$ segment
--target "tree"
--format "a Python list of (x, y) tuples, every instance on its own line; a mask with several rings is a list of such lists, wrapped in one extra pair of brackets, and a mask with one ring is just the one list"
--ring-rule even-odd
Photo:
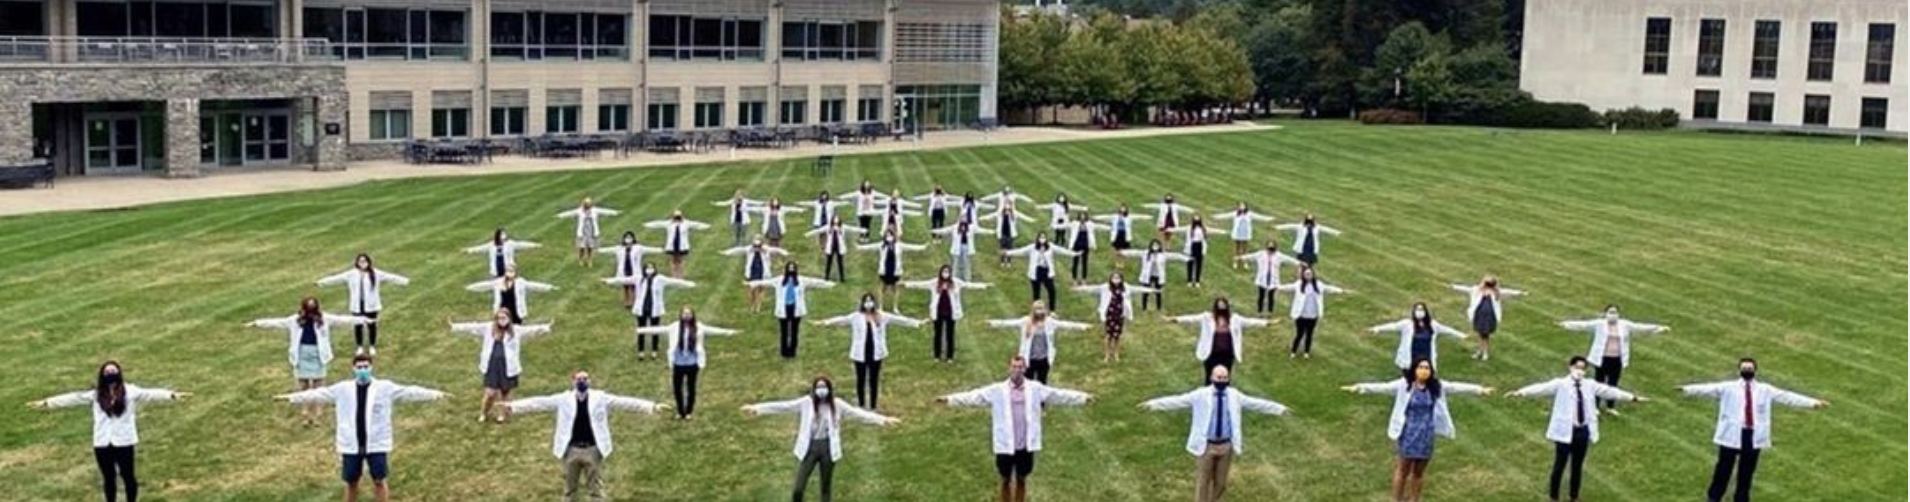
[(1311, 15), (1310, 7), (1303, 4), (1286, 6), (1278, 11), (1260, 18), (1248, 31), (1242, 44), (1247, 56), (1254, 82), (1254, 93), (1257, 100), (1269, 103), (1280, 100), (1297, 101), (1309, 106), (1313, 100), (1309, 93), (1307, 83), (1313, 79), (1313, 60), (1308, 56), (1306, 44), (1308, 38), (1306, 22)]
[(1443, 34), (1435, 35), (1424, 25), (1418, 22), (1410, 22), (1393, 29), (1382, 44), (1375, 49), (1372, 65), (1363, 70), (1357, 85), (1362, 103), (1396, 106), (1407, 83), (1402, 81), (1413, 67), (1426, 59), (1444, 57), (1450, 53), (1450, 43)]
[[(1133, 84), (1126, 68), (1126, 61), (1118, 54), (1112, 37), (1119, 36), (1120, 30), (1110, 31), (1103, 29), (1108, 21), (1098, 19), (1087, 28), (1074, 30), (1058, 51), (1058, 66), (1054, 68), (1060, 84), (1059, 103), (1099, 108), (1109, 104), (1129, 101), (1133, 94)], [(1119, 22), (1117, 17), (1111, 22)]]
[(1018, 17), (1011, 9), (1003, 8), (1002, 13), (998, 71), (998, 98), (1003, 106), (1011, 108), (1031, 108), (1052, 104), (1058, 101), (1059, 88), (1058, 75), (1052, 70), (1058, 60), (1058, 49), (1068, 38), (1066, 21), (1057, 16), (1041, 13)]

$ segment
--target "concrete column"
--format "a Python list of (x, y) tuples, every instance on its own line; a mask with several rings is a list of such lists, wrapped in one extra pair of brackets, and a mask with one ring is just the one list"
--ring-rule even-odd
[[(346, 127), (348, 107), (348, 96), (342, 87), (337, 89), (332, 93), (315, 97), (318, 128), (314, 161), (314, 169), (320, 171), (337, 171), (344, 170), (348, 159), (346, 135), (343, 131)], [(338, 124), (341, 130), (338, 135), (327, 134), (327, 124)]]
[(21, 99), (0, 100), (0, 163), (14, 163), (28, 161), (33, 155), (32, 107), (31, 103)]
[(164, 150), (166, 162), (165, 176), (172, 178), (187, 178), (201, 176), (200, 163), (200, 100), (196, 98), (167, 99), (165, 109)]

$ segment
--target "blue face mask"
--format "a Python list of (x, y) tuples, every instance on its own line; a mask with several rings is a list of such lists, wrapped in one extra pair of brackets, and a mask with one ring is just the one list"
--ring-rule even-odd
[(589, 389), (589, 385), (588, 381), (577, 381), (574, 385), (577, 392), (580, 393), (587, 393)]
[(363, 368), (354, 368), (354, 375), (357, 381), (363, 383), (371, 382), (372, 377), (372, 373), (369, 367)]

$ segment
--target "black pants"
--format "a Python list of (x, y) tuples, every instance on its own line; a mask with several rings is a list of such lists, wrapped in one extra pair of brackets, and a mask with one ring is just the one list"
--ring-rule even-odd
[(694, 365), (672, 365), (672, 385), (678, 416), (685, 417), (693, 413), (696, 401), (697, 383), (701, 368)]
[[(1600, 365), (1595, 368), (1595, 381), (1614, 387), (1618, 387), (1623, 368), (1623, 360), (1619, 357), (1606, 356), (1601, 359)], [(1617, 408), (1617, 400), (1601, 400), (1606, 408)]]
[(787, 360), (796, 357), (798, 344), (799, 330), (801, 326), (802, 318), (796, 315), (793, 306), (787, 306), (783, 317), (778, 320), (780, 339), (780, 355)]
[(955, 320), (945, 318), (932, 320), (934, 358), (938, 360), (953, 360), (955, 356)]
[(1045, 385), (1048, 383), (1051, 366), (1049, 359), (1031, 359), (1026, 361), (1027, 365), (1024, 374), (1025, 378), (1040, 382)]
[[(930, 222), (930, 230), (944, 228), (946, 221), (946, 209), (932, 209), (929, 214)], [(939, 234), (930, 234), (934, 236)]]
[(1157, 277), (1144, 282), (1145, 286), (1155, 290), (1154, 293), (1139, 293), (1140, 303), (1139, 310), (1146, 311), (1150, 297), (1154, 300), (1155, 310), (1164, 310), (1164, 289), (1161, 278)]
[[(354, 326), (354, 333), (355, 345), (359, 347), (364, 347), (368, 346), (373, 347), (377, 347), (378, 325), (376, 321), (379, 314), (378, 312), (356, 312), (353, 314), (370, 320), (371, 321)], [(367, 339), (366, 336), (369, 332), (369, 344), (366, 343)]]
[(117, 446), (94, 447), (97, 465), (102, 477), (104, 500), (111, 502), (117, 499), (117, 481), (124, 480), (126, 500), (130, 502), (136, 502), (138, 495), (138, 483), (135, 471), (135, 445)]
[(1722, 500), (1726, 489), (1726, 483), (1730, 480), (1734, 463), (1737, 470), (1736, 490), (1733, 500), (1740, 502), (1746, 502), (1750, 500), (1753, 478), (1761, 451), (1753, 446), (1753, 429), (1741, 429), (1740, 450), (1720, 446), (1718, 459), (1707, 495), (1710, 501), (1717, 502)]
[(1071, 278), (1078, 281), (1084, 281), (1089, 279), (1090, 250), (1084, 249), (1074, 250), (1077, 254), (1071, 258)]
[(1187, 281), (1191, 283), (1199, 283), (1204, 269), (1204, 263), (1205, 247), (1204, 243), (1194, 243), (1189, 254), (1189, 261), (1186, 262), (1187, 277)]
[(1064, 228), (1053, 228), (1053, 237), (1051, 242), (1058, 243), (1068, 242), (1067, 237), (1068, 231)]
[(837, 281), (842, 282), (846, 281), (846, 268), (843, 254), (825, 254), (823, 258), (824, 266), (824, 280), (829, 279), (832, 272), (835, 274)]
[(882, 360), (872, 360), (867, 362), (855, 361), (854, 366), (856, 378), (857, 400), (858, 406), (872, 410), (876, 408), (879, 395), (880, 379)]
[(1274, 311), (1276, 303), (1277, 293), (1277, 289), (1267, 288), (1258, 288), (1258, 298), (1256, 302), (1256, 313), (1264, 313)]
[(873, 215), (858, 215), (857, 217), (860, 228), (865, 231), (863, 235), (866, 239), (867, 233), (870, 228), (873, 219)]
[(1551, 500), (1559, 500), (1559, 488), (1561, 480), (1568, 463), (1570, 468), (1569, 498), (1576, 501), (1579, 497), (1582, 478), (1582, 467), (1590, 445), (1589, 430), (1585, 425), (1573, 428), (1571, 443), (1555, 443), (1555, 457), (1550, 473), (1549, 492)]
[(1043, 292), (1046, 291), (1046, 303), (1050, 312), (1054, 311), (1055, 307), (1055, 293), (1056, 289), (1053, 277), (1043, 269), (1038, 269), (1035, 279), (1031, 279), (1030, 283), (1032, 295), (1032, 301), (1039, 301), (1043, 300)]
[(1215, 367), (1221, 366), (1225, 366), (1229, 368), (1230, 373), (1234, 371), (1238, 361), (1231, 349), (1224, 349), (1216, 347), (1212, 351), (1207, 358), (1203, 360), (1203, 370), (1202, 381), (1208, 384), (1212, 383), (1211, 376)]
[(1310, 354), (1314, 331), (1319, 321), (1319, 318), (1298, 318), (1294, 320), (1296, 331), (1290, 349), (1290, 353), (1302, 352)]
[[(637, 349), (639, 353), (647, 351), (654, 352), (660, 352), (662, 348), (660, 334), (639, 334), (637, 337)], [(656, 326), (660, 324), (660, 316), (648, 316), (636, 315), (636, 321), (638, 328)]]

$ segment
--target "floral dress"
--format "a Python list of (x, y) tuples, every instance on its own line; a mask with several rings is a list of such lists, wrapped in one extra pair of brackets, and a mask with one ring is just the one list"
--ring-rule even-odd
[(1435, 398), (1426, 388), (1409, 390), (1409, 397), (1405, 412), (1403, 429), (1398, 440), (1398, 452), (1401, 458), (1412, 460), (1429, 460), (1433, 454), (1435, 429)]

